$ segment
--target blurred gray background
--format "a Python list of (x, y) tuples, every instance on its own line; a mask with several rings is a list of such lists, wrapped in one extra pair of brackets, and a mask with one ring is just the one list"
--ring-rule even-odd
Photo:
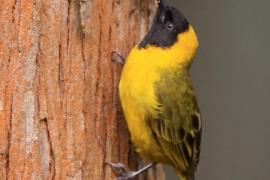
[[(197, 32), (200, 42), (200, 47), (191, 71), (194, 85), (198, 98), (203, 117), (203, 134), (201, 159), (196, 180), (270, 180), (270, 0), (264, 0), (169, 0), (172, 4), (176, 5), (189, 20), (192, 24)], [(177, 179), (167, 167), (166, 169), (170, 172), (166, 179), (173, 180)]]

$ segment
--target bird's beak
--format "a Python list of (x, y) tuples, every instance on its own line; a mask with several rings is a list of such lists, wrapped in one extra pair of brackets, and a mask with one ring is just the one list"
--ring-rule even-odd
[(159, 10), (162, 10), (166, 4), (165, 0), (156, 0)]
[(157, 16), (161, 16), (161, 20), (164, 21), (164, 17), (165, 18), (163, 14), (165, 7), (167, 4), (165, 1), (166, 0), (156, 0), (158, 6), (157, 11)]

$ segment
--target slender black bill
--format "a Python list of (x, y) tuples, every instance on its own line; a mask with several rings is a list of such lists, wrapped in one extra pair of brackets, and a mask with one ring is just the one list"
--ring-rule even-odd
[(161, 8), (162, 8), (166, 5), (168, 5), (166, 1), (167, 0), (157, 0), (158, 7)]

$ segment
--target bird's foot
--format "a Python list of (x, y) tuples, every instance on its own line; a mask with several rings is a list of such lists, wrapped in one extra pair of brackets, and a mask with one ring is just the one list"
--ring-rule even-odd
[(110, 162), (106, 164), (110, 165), (113, 171), (117, 176), (116, 180), (126, 180), (131, 179), (135, 177), (148, 169), (154, 166), (155, 166), (156, 163), (152, 163), (148, 165), (137, 171), (127, 171), (127, 170), (123, 164), (119, 163), (112, 163)]
[(111, 52), (112, 60), (122, 65), (124, 64), (125, 60), (125, 59), (122, 55), (115, 51), (113, 51)]

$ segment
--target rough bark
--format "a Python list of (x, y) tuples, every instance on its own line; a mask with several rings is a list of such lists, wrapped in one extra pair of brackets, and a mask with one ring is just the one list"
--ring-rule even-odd
[[(141, 165), (141, 161), (132, 151), (127, 130), (121, 110), (118, 97), (118, 82), (122, 66), (111, 60), (111, 51), (116, 50), (125, 56), (130, 50), (143, 36), (146, 32), (153, 13), (154, 5), (153, 0), (39, 0), (1, 0), (0, 5), (0, 157), (0, 179), (78, 179), (101, 180), (113, 179), (114, 176), (110, 168), (106, 166), (104, 162), (121, 162), (135, 169)], [(162, 168), (158, 167), (156, 171), (148, 172), (148, 179), (163, 179)], [(156, 174), (160, 178), (153, 178)]]

